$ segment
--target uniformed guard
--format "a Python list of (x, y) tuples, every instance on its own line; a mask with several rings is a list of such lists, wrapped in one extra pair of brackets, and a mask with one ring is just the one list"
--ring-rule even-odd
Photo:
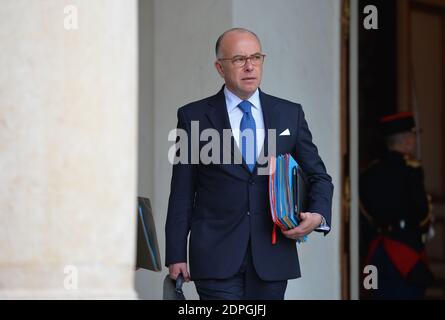
[(432, 219), (431, 210), (431, 201), (425, 190), (423, 172), (419, 162), (414, 157), (416, 146), (416, 128), (413, 115), (410, 111), (387, 116), (381, 119), (382, 129), (386, 139), (388, 152), (382, 159), (375, 161), (360, 175), (360, 210), (367, 225), (364, 231), (369, 241), (368, 252), (365, 264), (376, 266), (378, 271), (378, 288), (370, 291), (370, 297), (376, 299), (423, 299), (426, 287), (432, 283), (432, 274), (428, 267), (425, 249), (425, 244)]

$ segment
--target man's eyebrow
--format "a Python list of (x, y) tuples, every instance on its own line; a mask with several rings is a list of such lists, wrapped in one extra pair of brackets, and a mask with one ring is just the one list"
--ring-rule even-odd
[(254, 53), (250, 55), (242, 55), (240, 54), (232, 56), (232, 58), (240, 57), (244, 57), (256, 55), (261, 54), (261, 52), (258, 52)]

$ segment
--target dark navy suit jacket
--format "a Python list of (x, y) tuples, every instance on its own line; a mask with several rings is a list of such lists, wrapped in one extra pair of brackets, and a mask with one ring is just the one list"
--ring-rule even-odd
[[(205, 279), (223, 279), (231, 277), (238, 271), (245, 256), (247, 247), (250, 241), (254, 266), (261, 279), (268, 281), (284, 280), (301, 277), (295, 241), (285, 238), (277, 229), (277, 243), (272, 245), (272, 236), (273, 224), (271, 218), (268, 193), (268, 175), (257, 175), (258, 166), (251, 174), (243, 159), (243, 164), (234, 164), (233, 157), (239, 156), (240, 152), (232, 136), (230, 143), (220, 143), (221, 157), (223, 152), (228, 152), (232, 158), (231, 164), (202, 164), (180, 163), (173, 165), (173, 170), (166, 226), (166, 266), (180, 262), (187, 262), (187, 240), (190, 232), (189, 255), (190, 276), (192, 280)], [(301, 166), (306, 175), (309, 187), (307, 211), (320, 213), (331, 226), (331, 206), (333, 191), (331, 180), (313, 142), (301, 105), (265, 94), (260, 89), (260, 98), (264, 121), (265, 129), (276, 129), (276, 155), (290, 153)], [(199, 132), (211, 128), (216, 129), (223, 138), (223, 129), (231, 129), (223, 89), (215, 95), (186, 105), (178, 110), (178, 127), (187, 131), (190, 138), (191, 128), (191, 121), (199, 121)], [(268, 156), (268, 137), (267, 130), (264, 142), (264, 154)], [(194, 141), (198, 151), (207, 143)], [(290, 130), (290, 135), (278, 136), (286, 129)], [(190, 162), (192, 152), (188, 149), (188, 157)], [(192, 147), (191, 138), (187, 144)]]

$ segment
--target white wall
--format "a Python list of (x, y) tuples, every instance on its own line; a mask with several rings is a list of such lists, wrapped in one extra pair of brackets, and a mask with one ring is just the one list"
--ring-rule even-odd
[(309, 243), (299, 246), (302, 279), (289, 281), (286, 299), (340, 299), (340, 228), (340, 119), (340, 0), (282, 0), (276, 1), (234, 0), (234, 26), (245, 27), (254, 31), (262, 39), (263, 51), (267, 54), (261, 88), (266, 92), (302, 104), (308, 122), (320, 154), (334, 183), (333, 215), (332, 219), (333, 231), (325, 238), (318, 234), (311, 235)]
[[(303, 278), (289, 282), (286, 299), (340, 299), (340, 250), (339, 246), (340, 160), (340, 99), (339, 95), (340, 63), (340, 0), (285, 0), (271, 1), (261, 0), (225, 1), (193, 0), (189, 1), (153, 0), (154, 23), (153, 56), (154, 67), (153, 90), (153, 127), (154, 131), (153, 190), (152, 199), (162, 255), (164, 261), (164, 227), (170, 186), (171, 166), (167, 160), (167, 153), (171, 144), (167, 139), (168, 131), (176, 126), (176, 112), (179, 107), (189, 102), (214, 94), (222, 83), (213, 66), (214, 56), (214, 44), (220, 33), (229, 28), (239, 26), (250, 28), (261, 38), (266, 58), (262, 89), (266, 92), (302, 104), (316, 143), (329, 172), (333, 179), (335, 188), (333, 207), (333, 231), (325, 238), (318, 234), (311, 236), (310, 241), (299, 249)], [(137, 290), (141, 298), (157, 299), (162, 297), (162, 282), (167, 270), (159, 274), (147, 272), (137, 274)], [(186, 295), (190, 298), (197, 298), (193, 285), (186, 285)]]
[(154, 131), (153, 124), (153, 105), (154, 101), (153, 96), (153, 59), (154, 22), (153, 11), (153, 1), (148, 1), (139, 1), (138, 10), (139, 25), (138, 44), (138, 63), (139, 67), (138, 86), (138, 102), (139, 106), (138, 115), (138, 173), (139, 173), (138, 186), (139, 195), (152, 198), (153, 194), (153, 168), (154, 140), (153, 135)]
[[(138, 196), (148, 197), (152, 201), (154, 197), (153, 193), (154, 181), (153, 173), (154, 167), (154, 142), (153, 111), (154, 107), (153, 88), (153, 80), (154, 76), (153, 72), (154, 52), (153, 53), (154, 31), (153, 1), (149, 0), (139, 1), (138, 10), (139, 33), (138, 38), (139, 81), (138, 85), (139, 91), (138, 104), (139, 108), (138, 113)], [(135, 288), (140, 298), (152, 298), (150, 294), (158, 284), (157, 278), (153, 276), (153, 272), (142, 269), (135, 272)], [(158, 230), (158, 239), (162, 234), (162, 230)], [(156, 217), (156, 220), (160, 220), (161, 218)]]

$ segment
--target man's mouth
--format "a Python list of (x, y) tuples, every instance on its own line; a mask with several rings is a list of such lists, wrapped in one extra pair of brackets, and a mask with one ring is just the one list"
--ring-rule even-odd
[(244, 81), (251, 81), (256, 80), (256, 77), (246, 77), (241, 79)]

